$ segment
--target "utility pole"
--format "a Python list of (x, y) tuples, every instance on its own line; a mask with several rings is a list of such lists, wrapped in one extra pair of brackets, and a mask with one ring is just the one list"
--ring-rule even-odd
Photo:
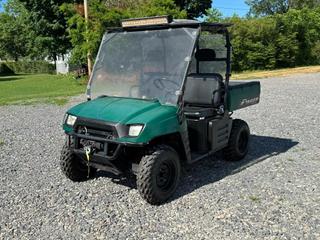
[[(87, 0), (84, 0), (84, 11), (86, 27), (87, 36), (86, 40), (87, 42), (89, 41), (88, 38), (88, 4)], [(90, 50), (88, 50), (87, 57), (88, 73), (89, 77), (91, 76), (92, 70), (92, 65), (91, 54)]]

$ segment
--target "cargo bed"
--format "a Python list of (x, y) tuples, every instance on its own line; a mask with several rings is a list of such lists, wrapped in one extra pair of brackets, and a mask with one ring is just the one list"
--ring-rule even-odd
[(250, 81), (252, 82), (244, 81), (230, 81), (229, 84), (229, 92), (227, 102), (227, 107), (229, 111), (233, 111), (251, 106), (259, 103), (261, 90), (260, 82), (256, 81)]

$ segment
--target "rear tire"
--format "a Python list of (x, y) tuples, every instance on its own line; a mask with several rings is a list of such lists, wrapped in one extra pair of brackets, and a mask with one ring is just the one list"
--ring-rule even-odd
[(137, 187), (141, 196), (149, 203), (153, 205), (159, 205), (165, 202), (172, 196), (176, 189), (179, 183), (181, 169), (179, 157), (176, 151), (172, 148), (168, 146), (162, 145), (154, 148), (150, 154), (144, 156), (141, 160), (139, 166), (139, 170), (137, 176)]
[(225, 160), (230, 161), (238, 161), (242, 159), (247, 155), (248, 151), (250, 134), (250, 130), (248, 125), (245, 121), (237, 119), (236, 119), (234, 120), (233, 120), (231, 133), (229, 139), (228, 145), (223, 151)]
[[(71, 180), (77, 182), (84, 181), (88, 179), (88, 169), (86, 165), (82, 162), (82, 160), (77, 157), (67, 145), (66, 143), (62, 148), (60, 160), (60, 165), (61, 169), (65, 176), (66, 176)], [(89, 178), (95, 175), (97, 169), (90, 167), (90, 173)]]

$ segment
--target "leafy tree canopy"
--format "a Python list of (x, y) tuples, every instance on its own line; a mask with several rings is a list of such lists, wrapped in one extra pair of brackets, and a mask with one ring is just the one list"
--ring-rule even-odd
[(207, 10), (204, 19), (205, 22), (213, 23), (216, 22), (221, 22), (223, 19), (223, 14), (217, 9), (215, 8), (211, 8)]
[(5, 6), (3, 13), (0, 13), (0, 58), (2, 59), (17, 60), (22, 57), (39, 58), (43, 57), (43, 51), (37, 45), (37, 37), (28, 20), (28, 12), (23, 5), (19, 1), (15, 0), (9, 0)]
[(269, 15), (278, 14), (276, 13), (282, 14), (288, 12), (290, 8), (291, 9), (313, 8), (319, 6), (320, 4), (320, 0), (246, 0), (246, 2), (250, 7), (250, 13), (257, 16)]
[(72, 43), (72, 56), (71, 61), (74, 63), (85, 63), (88, 50), (92, 53), (93, 58), (94, 58), (98, 50), (102, 36), (108, 27), (112, 27), (119, 26), (122, 19), (138, 17), (154, 16), (159, 15), (171, 15), (177, 18), (186, 18), (187, 14), (185, 10), (180, 10), (180, 8), (176, 6), (173, 0), (148, 0), (126, 1), (110, 1), (102, 2), (99, 0), (91, 0), (89, 3), (89, 15), (88, 30), (86, 30), (86, 24), (82, 13), (78, 11), (73, 4), (65, 4), (60, 8), (68, 20), (68, 31), (71, 43)]
[(301, 10), (291, 9), (287, 13), (259, 18), (250, 18), (246, 19), (235, 17), (225, 20), (234, 24), (231, 30), (233, 49), (233, 66), (234, 70), (238, 71), (260, 69), (271, 69), (319, 64), (320, 62), (320, 8), (312, 10), (305, 8)]
[(205, 15), (207, 10), (211, 8), (212, 4), (212, 0), (174, 0), (175, 4), (181, 9), (179, 10), (185, 10), (187, 13), (187, 17), (191, 19), (192, 19), (204, 16)]
[(65, 17), (60, 10), (60, 6), (66, 1), (60, 0), (20, 0), (28, 11), (29, 13), (28, 18), (29, 16), (30, 25), (37, 35), (37, 40), (42, 49), (46, 49), (50, 57), (55, 60), (58, 55), (65, 54), (67, 50), (71, 47), (68, 35), (66, 31), (67, 27), (67, 23)]

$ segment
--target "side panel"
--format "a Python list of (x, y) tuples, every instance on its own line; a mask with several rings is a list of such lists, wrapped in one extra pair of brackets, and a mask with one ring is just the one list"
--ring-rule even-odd
[(142, 143), (148, 143), (154, 139), (162, 136), (166, 136), (171, 134), (178, 133), (180, 134), (187, 162), (190, 163), (191, 161), (191, 154), (190, 149), (188, 132), (187, 123), (185, 119), (180, 122), (177, 115), (176, 111), (173, 111), (171, 117), (163, 118), (165, 116), (160, 116), (160, 115), (147, 123), (139, 137), (135, 138), (126, 137), (117, 139), (117, 141), (121, 142), (137, 144)]
[(178, 120), (177, 109), (176, 107), (163, 107), (161, 108), (156, 108), (142, 114), (138, 114), (135, 118), (133, 118), (126, 122), (129, 126), (130, 124), (143, 123), (145, 124), (144, 128), (139, 136), (135, 138), (129, 137), (123, 137), (116, 140), (121, 142), (136, 143), (147, 143), (153, 139), (161, 136), (183, 131), (182, 127)]
[(229, 111), (233, 111), (251, 106), (259, 103), (261, 90), (260, 82), (248, 82), (234, 81), (230, 81), (229, 87), (229, 91), (227, 99), (227, 107)]
[(220, 150), (227, 146), (228, 144), (230, 134), (232, 126), (232, 119), (227, 115), (222, 118), (218, 118), (214, 119), (209, 122), (209, 142), (211, 146), (211, 151), (215, 152)]
[(211, 151), (210, 146), (208, 142), (209, 138), (208, 134), (209, 132), (209, 123), (213, 118), (209, 119), (189, 119), (187, 120), (188, 126), (188, 130), (190, 142), (190, 147), (192, 152), (196, 152), (200, 154), (204, 154), (210, 151)]

